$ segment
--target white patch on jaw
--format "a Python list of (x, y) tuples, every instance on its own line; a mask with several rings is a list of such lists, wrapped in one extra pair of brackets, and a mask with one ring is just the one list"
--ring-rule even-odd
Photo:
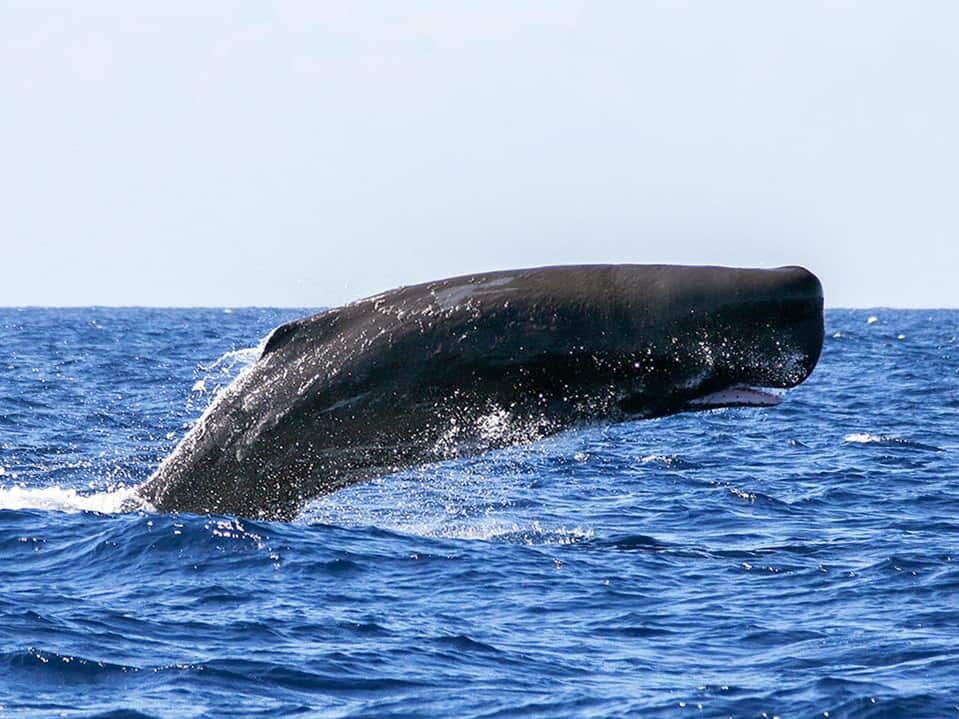
[(770, 391), (741, 386), (737, 386), (718, 391), (702, 397), (690, 400), (688, 405), (702, 408), (738, 406), (753, 406), (762, 407), (779, 405), (782, 401), (783, 397)]

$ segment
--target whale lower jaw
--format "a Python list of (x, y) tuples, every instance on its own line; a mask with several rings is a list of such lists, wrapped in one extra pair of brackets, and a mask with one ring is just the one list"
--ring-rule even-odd
[(780, 394), (776, 394), (774, 390), (744, 386), (734, 386), (688, 401), (688, 406), (697, 409), (709, 409), (735, 407), (768, 407), (780, 404), (783, 398)]

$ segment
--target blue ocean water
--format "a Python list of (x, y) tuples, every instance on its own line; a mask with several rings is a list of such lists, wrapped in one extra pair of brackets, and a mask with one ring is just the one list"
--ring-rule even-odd
[(419, 468), (318, 499), (293, 523), (128, 511), (131, 488), (145, 479), (221, 387), (255, 356), (257, 342), (274, 326), (308, 310), (90, 309), (0, 309), (0, 717), (944, 717), (959, 712), (959, 311), (828, 311), (825, 353), (813, 376), (773, 410), (731, 409), (573, 431), (524, 447)]

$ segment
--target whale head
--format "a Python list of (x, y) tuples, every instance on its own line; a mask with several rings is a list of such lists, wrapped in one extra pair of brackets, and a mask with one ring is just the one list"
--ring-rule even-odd
[[(823, 296), (820, 281), (805, 268), (752, 269), (645, 265), (600, 265), (543, 268), (434, 282), (424, 305), (421, 291), (393, 299), (405, 317), (428, 317), (438, 331), (420, 331), (412, 340), (432, 348), (433, 364), (416, 368), (420, 386), (441, 387), (453, 384), (460, 400), (470, 397), (471, 412), (486, 403), (509, 408), (513, 415), (546, 422), (653, 417), (717, 407), (778, 404), (782, 396), (768, 391), (795, 387), (808, 377), (818, 361), (823, 341)], [(416, 350), (411, 344), (402, 354), (408, 356)], [(388, 371), (402, 373), (405, 368), (394, 366)]]
[[(823, 342), (823, 296), (821, 284), (814, 274), (799, 266), (765, 270), (692, 267), (665, 274), (657, 283), (661, 290), (653, 294), (636, 288), (624, 290), (624, 297), (638, 297), (643, 303), (631, 326), (636, 343), (632, 350), (641, 371), (627, 384), (619, 405), (645, 416), (729, 406), (766, 406), (779, 403), (782, 395), (765, 390), (782, 390), (797, 386), (811, 374), (820, 356)], [(644, 366), (642, 358), (644, 351), (649, 359)]]

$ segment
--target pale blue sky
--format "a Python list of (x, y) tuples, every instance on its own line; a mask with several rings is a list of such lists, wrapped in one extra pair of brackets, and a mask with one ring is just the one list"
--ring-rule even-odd
[(3, 248), (0, 305), (332, 305), (396, 285), (489, 269), (581, 262), (664, 262), (760, 266), (803, 263), (823, 278), (829, 306), (959, 306), (959, 42), (959, 3), (948, 0), (777, 2), (424, 1), (420, 2), (50, 2), (0, 0), (0, 242)]

